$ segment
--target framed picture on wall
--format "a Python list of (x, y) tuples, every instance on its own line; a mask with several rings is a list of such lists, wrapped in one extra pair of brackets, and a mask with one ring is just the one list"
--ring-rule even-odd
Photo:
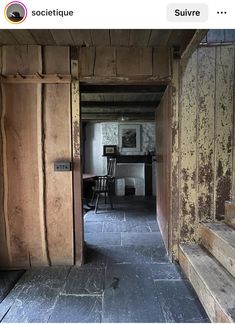
[(123, 152), (140, 152), (141, 149), (140, 144), (140, 125), (138, 124), (120, 124), (119, 127), (119, 145), (122, 153)]
[(116, 155), (117, 151), (117, 146), (115, 145), (104, 145), (103, 148), (103, 155), (105, 156)]

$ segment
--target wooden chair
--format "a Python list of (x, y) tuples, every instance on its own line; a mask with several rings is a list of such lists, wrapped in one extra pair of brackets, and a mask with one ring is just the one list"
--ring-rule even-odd
[(98, 209), (99, 201), (101, 193), (102, 194), (104, 194), (105, 198), (105, 203), (106, 205), (107, 194), (108, 196), (110, 201), (111, 209), (113, 209), (113, 205), (111, 195), (110, 187), (112, 180), (110, 176), (107, 175), (103, 176), (98, 176), (94, 186), (93, 189), (92, 203), (96, 197), (95, 208), (95, 213), (97, 213)]

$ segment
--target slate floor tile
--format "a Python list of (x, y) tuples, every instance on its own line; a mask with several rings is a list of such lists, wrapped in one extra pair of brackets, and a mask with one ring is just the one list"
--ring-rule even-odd
[(174, 279), (185, 279), (185, 276), (178, 266), (172, 263), (163, 263), (161, 264), (152, 264), (151, 263), (150, 268), (152, 275), (153, 279), (158, 280), (164, 280), (169, 279), (167, 280)]
[(0, 271), (0, 304), (2, 301), (14, 286), (15, 284), (24, 273), (26, 271)]
[(107, 271), (103, 304), (103, 317), (102, 322), (143, 322), (147, 323), (152, 322), (165, 322), (160, 304), (154, 297), (154, 286), (150, 271), (146, 266), (124, 265), (115, 265), (113, 266), (108, 266)]
[(99, 213), (95, 214), (94, 210), (87, 213), (86, 212), (85, 218), (85, 222), (93, 222), (112, 221), (124, 221), (124, 212), (118, 211), (112, 211), (100, 210)]
[(103, 222), (91, 222), (87, 221), (89, 222), (84, 222), (84, 229), (85, 233), (101, 233), (103, 229)]
[(87, 295), (101, 295), (104, 289), (105, 270), (102, 268), (83, 268), (73, 267), (66, 281), (66, 284), (61, 294), (80, 295), (78, 294)]
[(3, 318), (2, 322), (12, 322), (10, 323), (19, 322), (39, 322), (46, 323), (51, 313), (56, 300), (64, 285), (69, 269), (68, 267), (55, 267), (51, 268), (47, 268), (37, 268), (30, 270), (26, 272), (22, 279), (21, 285), (21, 289), (4, 318)]
[(160, 247), (164, 245), (160, 232), (141, 233), (141, 235), (138, 233), (124, 233), (126, 232), (122, 233), (122, 244), (123, 246), (130, 245), (155, 245), (156, 247)]
[(188, 281), (180, 280), (161, 280), (163, 281), (155, 280), (156, 292), (156, 298), (161, 304), (166, 322), (210, 322), (202, 306), (190, 284)]
[(154, 221), (148, 221), (147, 223), (150, 228), (151, 232), (159, 232), (160, 231), (157, 221), (156, 220)]
[(85, 250), (85, 265), (84, 263), (83, 267), (105, 267), (106, 263), (107, 263), (106, 258), (104, 247), (102, 247), (86, 245)]
[(120, 246), (121, 244), (121, 233), (85, 233), (85, 239), (86, 243), (90, 245), (101, 246), (105, 246), (109, 245)]
[(127, 232), (135, 232), (139, 233), (150, 232), (151, 230), (147, 223), (146, 224), (142, 222), (135, 222), (127, 221), (119, 222), (121, 221), (117, 222), (106, 222), (104, 223), (103, 232), (110, 232), (114, 233)]
[(69, 296), (61, 295), (59, 297), (52, 314), (49, 320), (50, 323), (101, 323), (102, 302), (102, 298), (98, 296)]

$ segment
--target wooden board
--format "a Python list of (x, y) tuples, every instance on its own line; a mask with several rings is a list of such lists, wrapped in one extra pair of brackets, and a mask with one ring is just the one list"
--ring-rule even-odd
[(198, 183), (198, 195), (197, 199), (198, 203), (198, 215), (199, 221), (203, 221), (214, 220), (214, 160), (215, 156), (214, 147), (214, 138), (215, 134), (214, 132), (215, 116), (214, 112), (215, 98), (215, 65), (216, 61), (215, 52), (215, 48), (206, 48), (208, 49), (200, 48), (198, 51), (198, 61), (200, 62), (198, 65), (198, 84), (197, 82), (198, 99), (197, 138), (197, 161)]
[(94, 75), (95, 54), (95, 48), (93, 47), (89, 48), (83, 47), (80, 49), (79, 66), (79, 75), (86, 76), (90, 76)]
[(111, 31), (110, 29), (111, 46), (127, 46), (129, 45), (130, 31), (131, 30), (116, 29), (112, 29)]
[(152, 49), (150, 48), (127, 48), (123, 47), (123, 48), (119, 47), (121, 48), (117, 48), (117, 75), (127, 76), (136, 75), (140, 75), (144, 76), (148, 75), (152, 75)]
[[(3, 151), (5, 136), (4, 126), (3, 109), (2, 92), (0, 92), (0, 119), (1, 123), (0, 142), (0, 267), (4, 265), (5, 267), (9, 266), (8, 251), (7, 239), (5, 214), (4, 209), (4, 170)], [(0, 67), (2, 63), (1, 51), (0, 49)]]
[(4, 176), (5, 214), (7, 227), (10, 265), (13, 267), (22, 267), (42, 265), (47, 265), (44, 231), (44, 220), (42, 172), (41, 139), (41, 85), (19, 85), (7, 84), (3, 86), (4, 102), (4, 111), (3, 115), (4, 121), (1, 126), (5, 135), (4, 158)]
[(180, 148), (181, 152), (180, 161), (180, 188), (179, 192), (180, 196), (180, 204), (179, 208), (180, 214), (180, 236), (182, 241), (192, 241), (196, 239), (198, 222), (197, 215), (197, 153), (197, 81), (197, 52), (195, 52), (187, 66), (182, 81), (182, 90), (180, 124)]
[(235, 230), (225, 224), (217, 223), (204, 223), (200, 225), (200, 229), (202, 241), (202, 243), (205, 247), (231, 274), (235, 279)]
[[(41, 150), (42, 146), (41, 117), (41, 85), (31, 84), (2, 84), (3, 101), (1, 125), (1, 133), (3, 136), (3, 162), (4, 184), (4, 203), (5, 231), (7, 238), (9, 265), (13, 267), (25, 267), (48, 264), (46, 249), (44, 218), (43, 193), (42, 156)], [(32, 73), (41, 72), (42, 65), (39, 46), (3, 46), (3, 58), (2, 70), (4, 74), (8, 74), (20, 72)]]
[(179, 98), (179, 86), (180, 82), (179, 78), (180, 66), (180, 61), (176, 59), (173, 63), (173, 68), (172, 91), (172, 122), (171, 126), (172, 130), (172, 145), (171, 168), (171, 182), (170, 189), (171, 187), (170, 226), (171, 230), (169, 232), (169, 246), (170, 244), (169, 254), (173, 260), (178, 260), (178, 246), (180, 233), (179, 222), (180, 224), (179, 217), (179, 160), (180, 162), (179, 151), (180, 140), (179, 133), (179, 111), (180, 107)]
[(157, 190), (156, 194), (157, 198), (157, 218), (166, 248), (168, 249), (169, 245), (169, 228), (171, 204), (170, 179), (171, 159), (172, 132), (171, 131), (171, 104), (172, 106), (171, 97), (172, 89), (169, 85), (164, 94), (160, 104), (156, 110), (156, 153), (161, 156), (161, 159), (158, 161), (156, 171), (157, 169)]
[(200, 300), (212, 322), (218, 322), (223, 323), (235, 321), (234, 311), (235, 299), (234, 290), (235, 292), (235, 282), (231, 275), (202, 249), (197, 245), (181, 245), (180, 256), (180, 264), (190, 281), (197, 293)]
[[(43, 62), (44, 70), (43, 72), (47, 74), (70, 74), (70, 67), (68, 58), (69, 56), (69, 47), (67, 46), (59, 46), (61, 47), (55, 46), (48, 46), (43, 48)], [(55, 54), (56, 52), (56, 56), (55, 58)]]
[(232, 183), (231, 184), (232, 176), (232, 148), (233, 126), (234, 89), (234, 46), (224, 46), (216, 48), (216, 55), (217, 59), (216, 64), (216, 95), (215, 118), (215, 133), (216, 137), (215, 148), (216, 164), (215, 177), (216, 175), (215, 184), (215, 211), (217, 220), (223, 219), (225, 214), (224, 207), (225, 200), (229, 200), (231, 195)]
[(170, 66), (171, 61), (170, 56), (171, 58), (171, 50), (167, 48), (156, 48), (154, 49), (153, 50), (153, 75), (158, 77), (160, 79), (168, 78), (172, 75), (171, 68), (171, 64)]
[(66, 45), (73, 45), (74, 43), (72, 36), (69, 30), (65, 29), (59, 29), (61, 30), (55, 29), (57, 30), (51, 30), (51, 33), (57, 45), (61, 46)]
[(116, 75), (116, 71), (115, 48), (107, 47), (97, 47), (96, 50), (95, 62), (94, 71), (94, 75), (103, 76), (114, 76)]
[[(71, 125), (70, 102), (70, 85), (45, 85), (43, 95), (43, 125), (45, 137), (43, 151), (44, 149), (45, 185), (45, 214), (47, 230), (47, 238), (49, 257), (52, 265), (73, 264), (73, 224), (72, 191), (72, 172), (54, 172), (54, 161), (71, 161)], [(69, 50), (65, 47), (47, 47), (44, 49), (45, 65), (45, 73), (62, 73), (69, 73)]]
[(82, 197), (83, 193), (82, 182), (82, 153), (81, 148), (82, 138), (81, 115), (80, 98), (80, 94), (79, 81), (77, 81), (78, 73), (78, 61), (75, 53), (72, 53), (71, 58), (71, 72), (73, 79), (71, 86), (71, 96), (72, 132), (72, 150), (73, 172), (73, 202), (74, 224), (74, 234), (75, 254), (75, 264), (79, 266), (83, 264), (84, 260), (84, 237), (83, 214), (83, 208)]
[(2, 54), (4, 65), (3, 64), (2, 75), (13, 75), (18, 72), (22, 74), (33, 74), (37, 72), (40, 73), (42, 72), (42, 64), (41, 51), (41, 47), (36, 45), (31, 45), (27, 46), (4, 46), (2, 50)]

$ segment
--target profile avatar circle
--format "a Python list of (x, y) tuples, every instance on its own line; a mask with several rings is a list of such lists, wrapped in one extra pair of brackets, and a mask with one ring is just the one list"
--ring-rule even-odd
[(11, 1), (5, 8), (5, 17), (10, 23), (17, 24), (21, 23), (26, 19), (27, 15), (27, 10), (26, 6), (22, 3), (18, 1)]

